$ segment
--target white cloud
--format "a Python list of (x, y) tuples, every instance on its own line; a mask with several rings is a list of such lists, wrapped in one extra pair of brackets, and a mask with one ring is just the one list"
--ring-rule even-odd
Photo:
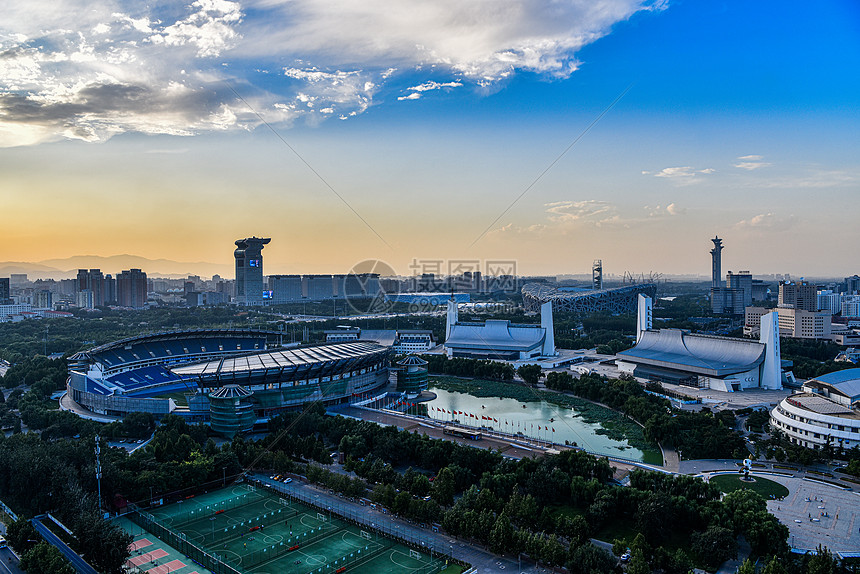
[(766, 213), (762, 213), (736, 223), (734, 227), (740, 230), (754, 231), (765, 230), (778, 230), (787, 231), (796, 223), (796, 219), (793, 215), (787, 216), (779, 216), (771, 212)]
[(664, 207), (660, 205), (652, 207), (646, 205), (644, 209), (648, 212), (648, 216), (652, 218), (666, 216), (676, 216), (686, 214), (686, 209), (678, 206), (674, 203), (670, 203)]
[(772, 164), (767, 162), (761, 161), (764, 157), (760, 155), (747, 155), (738, 157), (739, 163), (734, 164), (734, 167), (750, 171), (771, 166)]
[(463, 86), (463, 82), (455, 81), (441, 83), (434, 81), (429, 81), (406, 89), (413, 92), (405, 96), (400, 96), (396, 99), (400, 101), (407, 100), (416, 100), (421, 98), (423, 92), (445, 89), (449, 89)]
[(642, 175), (653, 175), (656, 177), (667, 178), (680, 185), (688, 185), (700, 182), (703, 179), (699, 176), (713, 174), (716, 170), (712, 168), (698, 169), (688, 166), (681, 167), (670, 167), (662, 169), (658, 172), (642, 171)]
[[(190, 135), (206, 130), (255, 127), (260, 121), (249, 105), (268, 121), (293, 121), (299, 118), (352, 117), (368, 109), (382, 86), (397, 74), (426, 74), (449, 79), (417, 83), (398, 99), (414, 99), (430, 90), (493, 85), (523, 70), (554, 78), (565, 78), (578, 68), (577, 50), (609, 33), (613, 25), (642, 10), (664, 10), (665, 0), (560, 0), (549, 4), (522, 0), (471, 3), (458, 0), (406, 0), (394, 3), (384, 0), (195, 0), (189, 4), (133, 2), (129, 0), (58, 0), (48, 3), (6, 0), (0, 25), (0, 146), (25, 145), (68, 137), (98, 142), (125, 131)], [(283, 69), (288, 82), (255, 85), (267, 71)], [(315, 99), (300, 103), (299, 92)], [(242, 94), (243, 102), (234, 94), (231, 85)]]

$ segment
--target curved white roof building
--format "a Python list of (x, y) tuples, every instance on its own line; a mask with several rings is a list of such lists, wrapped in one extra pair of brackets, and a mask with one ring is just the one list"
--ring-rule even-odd
[(782, 432), (794, 443), (811, 448), (820, 448), (825, 446), (840, 447), (847, 449), (860, 445), (860, 367), (831, 373), (810, 380), (803, 384), (802, 390), (784, 399), (771, 413), (771, 426)]
[(633, 348), (618, 353), (616, 363), (620, 371), (641, 377), (728, 392), (754, 388), (775, 390), (782, 388), (782, 378), (777, 319), (774, 312), (762, 317), (762, 329), (760, 341), (694, 334), (678, 329), (650, 329), (651, 319), (642, 315), (651, 311), (644, 296), (640, 295), (637, 343)]

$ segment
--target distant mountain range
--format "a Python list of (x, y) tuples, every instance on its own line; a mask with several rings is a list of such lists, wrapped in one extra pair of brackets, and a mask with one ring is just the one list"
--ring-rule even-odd
[(207, 279), (215, 274), (230, 278), (233, 272), (232, 264), (219, 264), (208, 262), (185, 262), (162, 259), (154, 260), (138, 256), (125, 254), (105, 257), (90, 255), (75, 256), (62, 259), (53, 259), (36, 262), (0, 262), (0, 277), (8, 277), (12, 274), (27, 273), (29, 280), (42, 279), (66, 279), (75, 277), (79, 268), (100, 269), (103, 273), (115, 276), (121, 271), (137, 267), (152, 277), (182, 278), (191, 275), (198, 275)]

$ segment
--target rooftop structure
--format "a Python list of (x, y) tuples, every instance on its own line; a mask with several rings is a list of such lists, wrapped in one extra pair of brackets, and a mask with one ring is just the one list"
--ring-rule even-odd
[(262, 305), (264, 297), (263, 278), (263, 265), (262, 250), (272, 239), (251, 237), (234, 241), (237, 247), (234, 251), (236, 278), (236, 294), (237, 302), (241, 305)]
[(552, 316), (552, 302), (547, 302), (541, 305), (541, 325), (529, 325), (515, 324), (505, 320), (488, 320), (484, 322), (459, 322), (457, 304), (452, 298), (448, 305), (445, 348), (449, 357), (462, 357), (516, 360), (542, 356), (555, 356)]
[(617, 364), (620, 371), (637, 376), (730, 392), (751, 388), (782, 389), (782, 379), (777, 317), (775, 312), (762, 317), (761, 339), (757, 342), (743, 339), (694, 334), (678, 329), (649, 329), (650, 319), (644, 315), (650, 311), (647, 302), (640, 302), (639, 309), (637, 343), (634, 347), (617, 353)]
[(550, 285), (539, 283), (528, 283), (522, 287), (523, 302), (527, 311), (537, 311), (544, 303), (552, 302), (554, 310), (558, 312), (590, 313), (607, 312), (616, 314), (631, 313), (636, 310), (638, 294), (644, 294), (652, 298), (656, 296), (657, 285), (653, 283), (644, 283), (593, 291), (585, 291), (567, 292)]

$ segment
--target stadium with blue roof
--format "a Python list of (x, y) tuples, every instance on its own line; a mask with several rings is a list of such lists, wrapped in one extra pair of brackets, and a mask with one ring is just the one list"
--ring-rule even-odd
[[(302, 409), (307, 403), (320, 402), (326, 405), (346, 402), (354, 395), (372, 392), (388, 384), (391, 347), (363, 341), (284, 347), (279, 332), (228, 329), (179, 331), (130, 338), (75, 354), (70, 359), (66, 398), (74, 402), (75, 412), (95, 418), (120, 417), (132, 412), (149, 412), (159, 418), (171, 412), (197, 422), (211, 422), (215, 430), (227, 436), (248, 430), (285, 411)], [(236, 399), (228, 405), (235, 411), (235, 420), (231, 420), (224, 396)]]

